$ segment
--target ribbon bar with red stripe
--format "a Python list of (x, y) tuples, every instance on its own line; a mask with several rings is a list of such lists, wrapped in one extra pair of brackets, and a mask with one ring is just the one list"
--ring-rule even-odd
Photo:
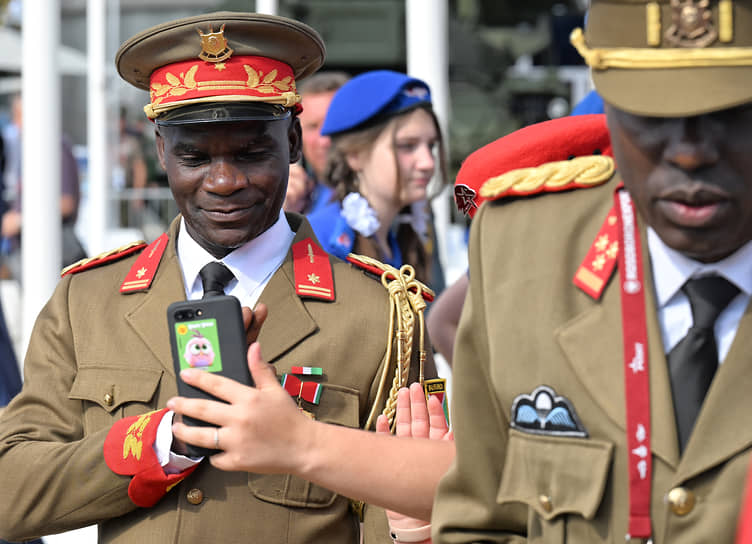
[(302, 399), (312, 404), (319, 404), (321, 392), (321, 385), (314, 382), (304, 382), (292, 374), (284, 374), (281, 381), (284, 389), (293, 397)]

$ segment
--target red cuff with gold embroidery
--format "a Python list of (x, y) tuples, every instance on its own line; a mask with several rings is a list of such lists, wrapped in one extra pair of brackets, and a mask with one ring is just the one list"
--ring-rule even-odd
[(123, 418), (113, 425), (104, 442), (104, 459), (109, 468), (117, 474), (133, 476), (128, 489), (128, 494), (133, 503), (141, 507), (152, 507), (171, 489), (196, 469), (197, 464), (178, 474), (165, 474), (153, 447), (160, 422), (168, 410), (163, 409), (138, 416)]

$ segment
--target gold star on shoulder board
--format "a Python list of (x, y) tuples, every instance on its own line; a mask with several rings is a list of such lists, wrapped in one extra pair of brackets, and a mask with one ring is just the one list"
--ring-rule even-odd
[(317, 275), (312, 273), (307, 276), (309, 282), (315, 285), (316, 283), (317, 285), (320, 281), (320, 277)]
[(137, 271), (136, 275), (139, 279), (143, 277), (146, 274), (147, 270), (145, 267), (143, 267)]
[(604, 251), (607, 247), (610, 241), (608, 236), (609, 235), (606, 234), (599, 236), (596, 242), (595, 243), (595, 247), (596, 247), (598, 251)]

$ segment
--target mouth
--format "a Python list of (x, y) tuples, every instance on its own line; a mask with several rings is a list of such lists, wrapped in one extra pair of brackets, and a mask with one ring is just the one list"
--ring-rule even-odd
[(700, 187), (675, 188), (658, 197), (658, 205), (668, 219), (678, 226), (693, 228), (709, 227), (717, 220), (729, 205), (731, 198), (726, 192), (714, 187), (710, 188), (704, 186)]
[(203, 210), (206, 215), (216, 222), (233, 222), (245, 218), (250, 212), (253, 209), (254, 205), (247, 205), (245, 206), (222, 207), (204, 208)]

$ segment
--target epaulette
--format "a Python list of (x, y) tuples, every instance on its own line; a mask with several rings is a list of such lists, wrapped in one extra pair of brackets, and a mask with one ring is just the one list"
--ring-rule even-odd
[(384, 398), (388, 374), (393, 373), (392, 383), (382, 413), (387, 416), (390, 428), (394, 429), (397, 395), (399, 389), (408, 385), (412, 354), (413, 340), (417, 321), (419, 336), (419, 382), (424, 389), (424, 365), (426, 357), (425, 344), (425, 330), (424, 313), (427, 301), (433, 300), (434, 292), (415, 278), (414, 268), (409, 265), (404, 265), (398, 269), (369, 257), (350, 253), (346, 261), (359, 268), (380, 278), (380, 282), (388, 290), (390, 302), (390, 317), (387, 335), (387, 360), (380, 379), (376, 397), (364, 429), (369, 429), (378, 415), (379, 408)]
[[(362, 255), (351, 253), (345, 259), (352, 265), (366, 272), (369, 276), (383, 281), (383, 277), (385, 273), (399, 273), (403, 269), (398, 270), (395, 268), (376, 259)], [(427, 286), (416, 279), (414, 282), (416, 286), (420, 286), (421, 293), (426, 302), (432, 302), (436, 294)]]
[(604, 114), (565, 117), (528, 126), (507, 135), (475, 151), (464, 161), (456, 178), (454, 193), (457, 209), (472, 218), (482, 202), (510, 196), (525, 196), (547, 192), (557, 192), (571, 189), (592, 187), (602, 184), (611, 178), (614, 172), (611, 144)]
[(74, 274), (112, 262), (119, 260), (143, 249), (147, 244), (143, 240), (133, 242), (115, 249), (107, 251), (95, 256), (82, 259), (64, 268), (60, 274), (63, 277), (69, 274)]

